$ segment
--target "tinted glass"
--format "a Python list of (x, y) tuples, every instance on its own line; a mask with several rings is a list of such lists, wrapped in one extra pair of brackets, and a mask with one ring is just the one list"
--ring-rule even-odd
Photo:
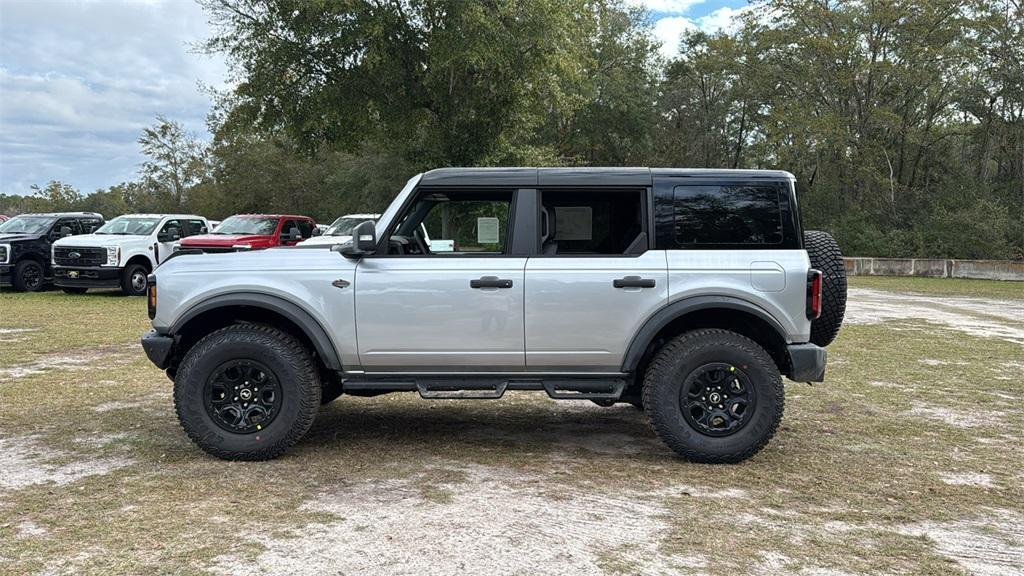
[(18, 216), (0, 224), (0, 233), (9, 234), (17, 233), (36, 234), (41, 234), (47, 232), (52, 224), (56, 219), (51, 216)]
[[(232, 216), (221, 223), (213, 233), (215, 234), (236, 235), (273, 235), (277, 227), (278, 222), (278, 218), (245, 217), (241, 216)], [(287, 228), (283, 229), (286, 233)]]
[(774, 246), (783, 242), (782, 193), (778, 186), (708, 186), (678, 186), (674, 188), (674, 223), (676, 244), (680, 246), (720, 245), (724, 244)]
[(126, 216), (122, 216), (109, 221), (97, 230), (96, 234), (132, 235), (150, 235), (160, 222), (160, 218)]
[(205, 225), (202, 220), (184, 220), (184, 229), (182, 232), (183, 236), (191, 236), (201, 234)]
[(61, 233), (61, 228), (65, 227), (69, 228), (72, 235), (77, 235), (82, 233), (78, 223), (77, 219), (62, 219), (58, 224), (56, 231), (58, 234)]
[(324, 234), (326, 236), (352, 236), (352, 230), (359, 224), (365, 221), (376, 221), (372, 218), (362, 218), (340, 217), (334, 221)]

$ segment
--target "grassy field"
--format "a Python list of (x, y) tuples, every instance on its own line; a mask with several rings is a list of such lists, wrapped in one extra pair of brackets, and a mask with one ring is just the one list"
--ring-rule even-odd
[(642, 414), (626, 404), (605, 409), (586, 402), (553, 402), (538, 394), (510, 394), (500, 401), (424, 401), (412, 395), (340, 399), (324, 407), (310, 434), (286, 456), (268, 463), (227, 463), (209, 458), (186, 439), (174, 416), (168, 379), (145, 360), (136, 339), (147, 327), (143, 301), (102, 294), (0, 294), (0, 574), (457, 574), (878, 574), (1007, 574), (1019, 570), (1024, 554), (1024, 416), (1019, 408), (1024, 397), (1024, 294), (1003, 284), (959, 281), (901, 282), (857, 278), (852, 281), (850, 321), (832, 347), (826, 384), (787, 384), (786, 416), (774, 441), (753, 460), (734, 466), (695, 465), (678, 460), (655, 438)]

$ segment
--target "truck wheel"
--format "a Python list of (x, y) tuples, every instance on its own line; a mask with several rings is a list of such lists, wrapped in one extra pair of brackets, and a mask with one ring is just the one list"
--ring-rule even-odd
[(62, 291), (67, 294), (81, 295), (86, 293), (88, 289), (81, 287), (62, 287)]
[(784, 390), (779, 370), (766, 351), (750, 339), (733, 332), (717, 329), (700, 329), (674, 338), (656, 354), (646, 372), (643, 391), (643, 405), (655, 432), (672, 449), (687, 460), (705, 463), (736, 463), (751, 457), (763, 448), (773, 436), (781, 420), (784, 406)]
[(842, 324), (845, 312), (847, 297), (847, 277), (841, 252), (837, 243), (830, 234), (820, 231), (804, 231), (804, 245), (809, 257), (812, 268), (822, 271), (822, 309), (820, 317), (812, 322), (810, 342), (823, 347), (828, 345), (835, 339)]
[(43, 267), (39, 262), (30, 259), (26, 259), (19, 262), (15, 267), (12, 284), (15, 291), (37, 292), (42, 290), (44, 286), (44, 271)]
[(222, 459), (255, 461), (275, 458), (300, 439), (311, 427), (320, 403), (321, 383), (311, 355), (294, 337), (273, 327), (248, 323), (228, 326), (206, 336), (189, 350), (175, 374), (174, 393), (175, 407), (180, 422), (189, 438), (208, 453)]
[(148, 274), (145, 267), (139, 264), (132, 264), (125, 267), (121, 275), (121, 287), (123, 294), (131, 296), (142, 296), (146, 295), (147, 283), (147, 278)]

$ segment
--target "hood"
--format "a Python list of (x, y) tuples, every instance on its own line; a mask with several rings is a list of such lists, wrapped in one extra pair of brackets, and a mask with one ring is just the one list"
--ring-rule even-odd
[(318, 236), (310, 238), (299, 243), (298, 245), (303, 246), (330, 245), (342, 244), (351, 241), (352, 236), (348, 235), (339, 235), (337, 236)]
[(179, 242), (182, 247), (199, 247), (203, 246), (230, 247), (236, 244), (244, 243), (265, 246), (274, 244), (273, 236), (267, 235), (235, 235), (213, 234), (191, 236), (183, 239)]
[(35, 240), (40, 238), (44, 235), (38, 234), (33, 234), (14, 233), (10, 234), (0, 234), (0, 243), (6, 243), (30, 240)]
[(68, 246), (91, 247), (118, 246), (149, 238), (148, 236), (140, 235), (89, 234), (85, 234), (62, 238), (55, 242), (53, 246), (60, 246), (64, 247)]
[(239, 272), (253, 272), (253, 278), (258, 278), (269, 272), (284, 272), (291, 274), (296, 270), (338, 270), (355, 266), (357, 262), (325, 249), (303, 249), (295, 247), (274, 247), (270, 249), (220, 253), (189, 254), (173, 258), (160, 265), (157, 270), (170, 275), (184, 270), (190, 273), (206, 272), (221, 275), (228, 271)]

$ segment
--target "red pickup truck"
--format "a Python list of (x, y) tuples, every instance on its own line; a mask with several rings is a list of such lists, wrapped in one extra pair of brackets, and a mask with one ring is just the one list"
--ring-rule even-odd
[(242, 214), (229, 217), (208, 234), (190, 236), (180, 241), (180, 249), (200, 249), (206, 252), (227, 252), (263, 249), (276, 246), (289, 246), (311, 237), (319, 233), (314, 220), (306, 216), (288, 215)]

